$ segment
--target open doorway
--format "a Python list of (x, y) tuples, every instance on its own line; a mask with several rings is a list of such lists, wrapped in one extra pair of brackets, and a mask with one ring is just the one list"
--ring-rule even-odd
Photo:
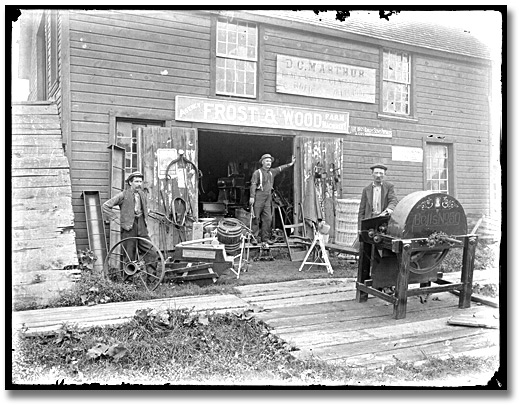
[[(293, 152), (293, 146), (294, 138), (289, 136), (258, 135), (198, 130), (198, 167), (202, 174), (200, 181), (199, 201), (201, 214), (205, 213), (204, 204), (213, 202), (226, 204), (226, 216), (234, 217), (238, 208), (247, 209), (248, 205), (250, 181), (254, 171), (261, 167), (259, 160), (263, 154), (270, 153), (275, 159), (272, 167), (276, 167), (290, 162)], [(274, 188), (286, 203), (293, 207), (293, 189), (294, 185), (293, 170), (285, 170), (274, 179)], [(276, 227), (278, 218), (276, 218)]]

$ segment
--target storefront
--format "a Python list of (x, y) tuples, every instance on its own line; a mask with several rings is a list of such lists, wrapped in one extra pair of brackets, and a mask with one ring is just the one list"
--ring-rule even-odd
[[(170, 186), (163, 170), (181, 155), (197, 167), (198, 175), (188, 176), (183, 193), (195, 218), (212, 214), (203, 208), (203, 203), (226, 203), (228, 216), (245, 204), (250, 178), (264, 152), (275, 157), (274, 167), (289, 162), (293, 154), (298, 158), (295, 166), (277, 177), (276, 187), (292, 207), (305, 203), (313, 183), (327, 222), (334, 224), (335, 200), (358, 199), (362, 188), (371, 181), (369, 166), (378, 160), (389, 165), (388, 179), (395, 184), (399, 199), (418, 189), (446, 192), (462, 201), (471, 225), (490, 210), (490, 121), (491, 64), (485, 47), (465, 34), (427, 26), (395, 26), (393, 21), (350, 19), (350, 24), (326, 23), (307, 11), (176, 10), (149, 13), (142, 10), (111, 10), (95, 13), (78, 10), (36, 13), (24, 35), (29, 61), (26, 76), (31, 79), (31, 100), (55, 99), (61, 119), (63, 142), (71, 169), (72, 199), (78, 250), (89, 246), (83, 191), (98, 191), (103, 202), (123, 187), (122, 179), (135, 169), (144, 171), (153, 209), (163, 212), (169, 206), (163, 187)], [(411, 35), (418, 28), (430, 35)], [(47, 59), (36, 53), (45, 48)]]

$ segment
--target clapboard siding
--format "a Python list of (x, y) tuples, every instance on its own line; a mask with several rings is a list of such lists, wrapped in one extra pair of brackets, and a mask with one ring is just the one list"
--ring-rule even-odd
[(193, 12), (152, 12), (143, 14), (136, 11), (119, 10), (112, 12), (74, 12), (70, 13), (71, 93), (71, 128), (72, 132), (71, 155), (72, 159), (71, 174), (73, 181), (73, 204), (76, 226), (79, 231), (76, 242), (83, 247), (87, 242), (84, 208), (81, 196), (82, 191), (91, 190), (99, 191), (102, 200), (109, 198), (108, 192), (109, 182), (109, 111), (129, 109), (169, 120), (174, 120), (174, 99), (176, 94), (186, 94), (208, 96), (210, 85), (210, 18), (195, 18)]
[[(415, 97), (415, 122), (379, 119), (379, 94), (374, 104), (322, 99), (277, 93), (275, 81), (276, 73), (276, 55), (281, 54), (376, 69), (377, 86), (380, 79), (380, 51), (378, 47), (323, 37), (314, 37), (307, 34), (270, 27), (264, 30), (263, 50), (265, 59), (263, 97), (266, 102), (350, 111), (350, 125), (373, 127), (384, 127), (393, 131), (393, 139), (372, 137), (345, 136), (343, 163), (343, 198), (359, 198), (362, 188), (371, 181), (369, 166), (375, 161), (381, 160), (390, 163), (388, 179), (395, 183), (399, 198), (423, 188), (423, 163), (391, 161), (391, 149), (393, 145), (423, 148), (423, 140), (428, 142), (439, 136), (456, 145), (456, 160), (453, 167), (457, 172), (455, 188), (465, 207), (471, 214), (488, 208), (487, 192), (481, 198), (475, 195), (487, 189), (489, 181), (488, 116), (489, 108), (488, 69), (478, 65), (472, 66), (459, 62), (429, 58), (424, 55), (414, 55), (413, 60), (415, 64), (413, 86)], [(470, 171), (469, 167), (481, 162), (488, 162)]]
[[(379, 159), (389, 164), (388, 179), (395, 183), (399, 198), (423, 188), (423, 163), (392, 161), (392, 146), (404, 146), (420, 148), (429, 141), (446, 142), (454, 145), (457, 196), (472, 215), (480, 213), (488, 207), (488, 193), (482, 192), (489, 187), (489, 143), (489, 71), (486, 65), (471, 64), (448, 55), (446, 59), (436, 57), (428, 50), (413, 54), (414, 120), (388, 119), (379, 114), (380, 97), (379, 93), (381, 48), (377, 44), (387, 45), (385, 41), (369, 43), (343, 39), (334, 32), (329, 35), (301, 31), (298, 24), (289, 29), (284, 25), (261, 24), (259, 43), (263, 60), (258, 64), (261, 75), (259, 102), (280, 105), (346, 111), (350, 113), (350, 125), (392, 130), (393, 138), (347, 135), (343, 136), (343, 198), (359, 198), (361, 189), (371, 181), (369, 166)], [(206, 11), (188, 10), (156, 11), (148, 10), (68, 11), (68, 34), (70, 109), (68, 118), (71, 132), (69, 145), (73, 208), (79, 247), (86, 248), (87, 240), (82, 192), (96, 190), (103, 201), (109, 197), (109, 153), (111, 114), (128, 111), (143, 117), (149, 116), (161, 121), (174, 121), (175, 95), (211, 97), (213, 77), (211, 17)], [(279, 54), (375, 69), (376, 79), (376, 103), (364, 103), (308, 97), (276, 92), (276, 58)], [(267, 135), (274, 132), (297, 136), (324, 137), (325, 133), (290, 131), (267, 131)], [(45, 146), (17, 144), (16, 148), (29, 147), (36, 150)], [(26, 128), (22, 125), (15, 129), (20, 136)], [(237, 127), (237, 131), (248, 133), (254, 130)], [(43, 129), (45, 122), (31, 123)]]

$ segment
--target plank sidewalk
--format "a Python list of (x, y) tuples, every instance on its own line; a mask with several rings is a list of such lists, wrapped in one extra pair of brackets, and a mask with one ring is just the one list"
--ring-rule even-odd
[[(486, 356), (499, 355), (499, 308), (473, 302), (470, 308), (458, 309), (458, 297), (447, 292), (433, 294), (422, 299), (414, 296), (409, 298), (406, 319), (393, 320), (393, 305), (371, 296), (366, 303), (355, 302), (355, 278), (332, 278), (300, 280), (267, 284), (257, 284), (237, 287), (238, 295), (214, 295), (183, 297), (143, 301), (112, 303), (86, 307), (74, 307), (14, 312), (12, 319), (13, 333), (23, 328), (28, 333), (45, 333), (59, 330), (64, 323), (75, 324), (81, 329), (97, 325), (114, 325), (125, 322), (132, 318), (138, 309), (149, 308), (187, 308), (195, 311), (230, 312), (256, 307), (255, 316), (265, 321), (279, 337), (290, 343), (296, 350), (292, 352), (295, 357), (305, 359), (312, 356), (329, 362), (357, 367), (374, 365), (378, 367), (399, 361), (422, 361), (432, 357), (442, 357), (465, 355)], [(490, 280), (492, 275), (476, 271), (474, 280)], [(459, 275), (448, 274), (448, 279), (455, 278)], [(453, 319), (458, 324), (449, 324)]]

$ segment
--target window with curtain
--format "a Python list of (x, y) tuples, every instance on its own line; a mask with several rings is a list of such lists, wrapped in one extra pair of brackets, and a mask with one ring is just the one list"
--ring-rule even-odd
[(407, 116), (411, 114), (411, 56), (407, 53), (387, 51), (383, 51), (383, 59), (382, 63), (383, 69), (382, 98), (381, 96), (383, 113), (390, 113), (403, 115)]
[(257, 90), (256, 86), (257, 80), (258, 36), (258, 30), (256, 24), (230, 20), (221, 18), (217, 20), (216, 51), (216, 94), (253, 98), (257, 97)]
[(427, 189), (440, 192), (450, 194), (450, 148), (448, 145), (440, 144), (426, 144), (426, 179)]

